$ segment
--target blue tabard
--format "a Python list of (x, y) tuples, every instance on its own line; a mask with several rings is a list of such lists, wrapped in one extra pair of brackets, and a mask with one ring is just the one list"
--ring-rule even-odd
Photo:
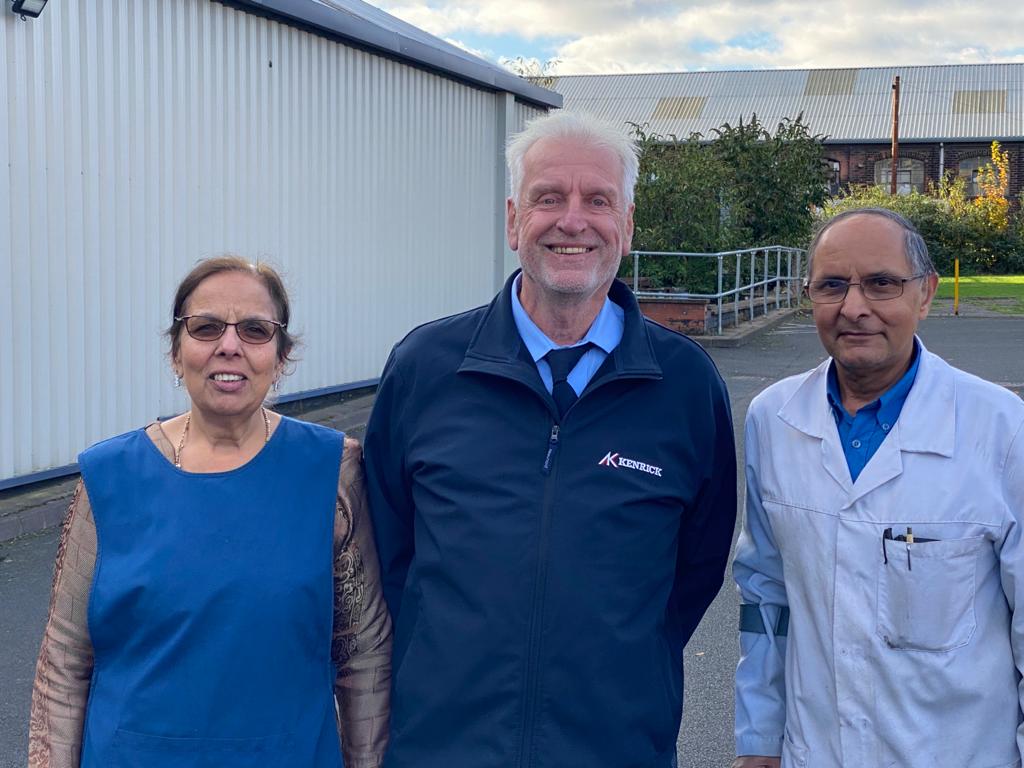
[(83, 737), (81, 768), (338, 768), (342, 765), (333, 698), (334, 668), (330, 654), (333, 614), (333, 527), (343, 435), (325, 428), (284, 417), (270, 440), (248, 464), (229, 472), (193, 474), (172, 466), (142, 429), (99, 443), (78, 457), (95, 518), (99, 551), (87, 614), (95, 660)]

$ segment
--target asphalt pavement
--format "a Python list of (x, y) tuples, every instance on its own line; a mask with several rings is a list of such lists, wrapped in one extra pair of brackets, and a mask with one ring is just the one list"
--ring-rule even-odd
[[(34, 664), (46, 614), (58, 530), (52, 529), (0, 544), (0, 768), (21, 768), (25, 765), (29, 701)], [(685, 712), (679, 740), (680, 768), (725, 768), (732, 761), (733, 673), (737, 659), (736, 623), (739, 604), (729, 579), (685, 650)], [(927, 347), (959, 367), (1008, 387), (1024, 398), (1024, 317), (951, 317), (939, 315), (923, 322), (920, 333)], [(768, 384), (812, 367), (824, 357), (812, 324), (808, 317), (795, 317), (738, 348), (714, 348), (709, 350), (729, 386), (737, 437), (741, 440), (743, 420), (751, 399)], [(308, 408), (297, 416), (338, 428), (361, 438), (373, 396), (365, 393), (348, 397), (344, 402)], [(742, 476), (736, 481), (742, 491)]]

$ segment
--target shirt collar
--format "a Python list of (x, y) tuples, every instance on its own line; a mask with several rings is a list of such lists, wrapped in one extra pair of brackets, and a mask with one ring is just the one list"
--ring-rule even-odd
[[(578, 346), (589, 342), (602, 349), (606, 354), (610, 354), (622, 339), (624, 324), (624, 310), (606, 296), (602, 307), (587, 333), (578, 343), (570, 346)], [(517, 330), (534, 362), (539, 361), (551, 350), (560, 346), (550, 339), (544, 333), (532, 320), (522, 305), (518, 295), (521, 278), (521, 274), (512, 281), (511, 289), (512, 313)]]
[[(913, 347), (911, 365), (905, 374), (891, 387), (871, 403), (863, 407), (861, 411), (877, 411), (876, 417), (881, 422), (892, 424), (899, 415), (908, 394), (915, 380), (920, 361), (919, 343), (915, 336)], [(834, 360), (829, 364), (826, 389), (828, 401), (836, 417), (840, 419), (851, 418), (844, 408), (839, 390), (838, 380)]]

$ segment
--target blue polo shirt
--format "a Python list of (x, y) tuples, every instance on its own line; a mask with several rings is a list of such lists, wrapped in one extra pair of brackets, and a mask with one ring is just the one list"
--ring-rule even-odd
[(859, 409), (854, 417), (843, 408), (834, 361), (830, 365), (827, 378), (827, 396), (837, 427), (851, 477), (854, 482), (896, 422), (916, 377), (920, 359), (919, 344), (915, 338), (911, 364), (907, 372), (889, 389), (873, 402)]
[[(589, 342), (594, 345), (582, 357), (567, 377), (567, 382), (579, 396), (609, 354), (618, 346), (622, 339), (624, 327), (624, 310), (606, 297), (602, 307), (587, 333), (580, 341), (568, 347), (578, 346)], [(542, 330), (533, 322), (520, 302), (518, 295), (521, 275), (512, 282), (511, 293), (513, 318), (519, 334), (534, 362), (548, 392), (552, 392), (553, 382), (550, 367), (544, 357), (550, 350), (562, 348), (546, 336)]]

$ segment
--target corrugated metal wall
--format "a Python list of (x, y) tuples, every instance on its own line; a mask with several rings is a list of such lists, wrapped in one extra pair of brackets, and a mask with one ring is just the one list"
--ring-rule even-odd
[(515, 133), (521, 131), (525, 126), (526, 122), (546, 113), (546, 111), (528, 104), (516, 101), (514, 109), (514, 119), (515, 123), (511, 133)]
[(172, 384), (163, 337), (175, 284), (198, 258), (229, 251), (282, 266), (294, 300), (293, 328), (305, 338), (300, 362), (281, 393), (305, 391), (375, 378), (394, 342), (419, 322), (485, 302), (504, 257), (494, 212), (500, 185), (496, 95), (207, 0), (80, 0), (50, 3), (39, 19), (23, 21), (4, 10), (0, 17), (0, 481), (67, 464), (89, 443), (185, 409), (187, 400)]

